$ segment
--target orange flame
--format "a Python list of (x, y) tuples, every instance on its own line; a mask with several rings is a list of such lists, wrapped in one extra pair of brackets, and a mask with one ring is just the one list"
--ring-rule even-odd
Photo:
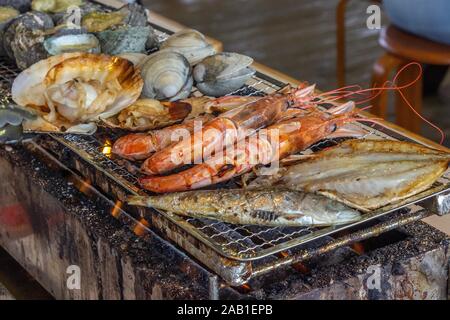
[(102, 153), (106, 156), (108, 157), (111, 156), (112, 152), (112, 145), (111, 141), (110, 141), (107, 139), (104, 144), (102, 149)]
[(79, 186), (78, 187), (79, 191), (84, 194), (88, 194), (90, 190), (91, 185), (92, 187), (91, 181), (87, 178), (80, 182)]
[(133, 231), (137, 236), (142, 236), (146, 234), (147, 232), (147, 230), (146, 230), (150, 225), (147, 220), (146, 221), (143, 217), (135, 227)]
[(363, 244), (359, 242), (356, 242), (354, 243), (350, 246), (352, 250), (353, 249), (358, 255), (361, 255), (365, 253), (365, 250)]
[(117, 218), (119, 217), (121, 213), (121, 209), (123, 204), (122, 202), (118, 200), (115, 204), (111, 211), (111, 215), (115, 218)]
[[(291, 267), (297, 271), (303, 274), (308, 274), (310, 271), (308, 267), (302, 263), (298, 262), (293, 264), (292, 265)], [(280, 257), (281, 255), (284, 259), (285, 258), (289, 256), (289, 253), (285, 251), (281, 252), (280, 253)]]

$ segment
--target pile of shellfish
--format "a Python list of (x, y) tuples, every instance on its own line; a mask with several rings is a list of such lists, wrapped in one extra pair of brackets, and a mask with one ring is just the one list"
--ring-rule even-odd
[(219, 97), (227, 95), (240, 88), (254, 75), (255, 71), (252, 67), (253, 59), (237, 53), (218, 53), (201, 32), (190, 29), (182, 30), (163, 40), (159, 39), (157, 34), (150, 24), (148, 10), (135, 2), (113, 11), (106, 11), (93, 3), (83, 0), (30, 0), (14, 1), (0, 0), (0, 57), (15, 63), (23, 71), (14, 81), (12, 89), (13, 101), (20, 107), (32, 111), (35, 116), (33, 121), (24, 121), (24, 128), (30, 131), (53, 132), (93, 133), (99, 123), (104, 126), (134, 131), (142, 131), (154, 129), (186, 120), (210, 112), (211, 99), (190, 97), (195, 86), (206, 97)]

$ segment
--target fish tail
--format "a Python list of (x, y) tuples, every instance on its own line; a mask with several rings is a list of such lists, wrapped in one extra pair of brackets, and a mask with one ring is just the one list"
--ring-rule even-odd
[(148, 197), (140, 196), (129, 196), (126, 201), (129, 205), (138, 206), (148, 206), (149, 204)]

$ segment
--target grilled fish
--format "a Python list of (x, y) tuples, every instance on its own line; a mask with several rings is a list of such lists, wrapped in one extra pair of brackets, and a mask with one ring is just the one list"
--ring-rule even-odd
[(351, 223), (360, 219), (360, 213), (340, 203), (322, 196), (303, 192), (282, 190), (262, 190), (222, 189), (224, 190), (193, 191), (146, 197), (136, 196), (129, 197), (128, 203), (132, 205), (151, 207), (175, 213), (175, 214), (197, 218), (208, 218), (234, 224), (241, 224), (271, 226), (325, 226)]
[(307, 192), (315, 192), (344, 203), (351, 207), (366, 211), (376, 209), (405, 199), (428, 189), (447, 170), (450, 159), (450, 154), (408, 142), (377, 140), (349, 140), (335, 147), (330, 148), (308, 157), (307, 160), (295, 165), (285, 168), (274, 176), (269, 178), (263, 177), (258, 178), (249, 185), (250, 188), (258, 188), (270, 186), (274, 186)]

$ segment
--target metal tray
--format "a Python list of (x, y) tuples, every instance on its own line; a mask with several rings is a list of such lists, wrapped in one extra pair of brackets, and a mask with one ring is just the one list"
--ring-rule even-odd
[[(319, 243), (341, 231), (362, 226), (373, 220), (403, 208), (421, 204), (434, 198), (437, 208), (444, 212), (448, 210), (450, 194), (450, 170), (429, 189), (420, 194), (403, 201), (363, 215), (361, 220), (350, 225), (322, 228), (238, 226), (212, 220), (188, 218), (161, 211), (128, 207), (121, 202), (129, 194), (140, 194), (144, 192), (137, 184), (137, 176), (127, 170), (123, 160), (116, 159), (110, 155), (110, 147), (118, 133), (110, 130), (101, 130), (97, 134), (90, 136), (67, 134), (47, 134), (36, 141), (57, 157), (66, 165), (75, 170), (90, 183), (94, 185), (127, 211), (137, 220), (144, 218), (150, 224), (151, 228), (177, 244), (202, 263), (220, 275), (229, 283), (235, 285), (244, 283), (253, 276), (253, 270), (269, 270), (273, 266), (282, 263), (286, 256), (298, 249)], [(245, 86), (232, 94), (245, 95), (267, 95), (288, 85), (258, 72)], [(412, 140), (380, 125), (368, 125), (362, 122), (355, 124), (367, 131), (365, 139), (387, 139)], [(0, 83), (2, 88), (8, 90), (18, 71), (16, 67), (4, 61), (0, 61)], [(304, 153), (313, 152), (337, 143), (333, 140), (325, 140), (311, 147)], [(169, 31), (154, 26), (161, 41), (168, 37)], [(200, 92), (193, 90), (193, 95), (200, 96)], [(55, 141), (60, 147), (55, 147)]]

